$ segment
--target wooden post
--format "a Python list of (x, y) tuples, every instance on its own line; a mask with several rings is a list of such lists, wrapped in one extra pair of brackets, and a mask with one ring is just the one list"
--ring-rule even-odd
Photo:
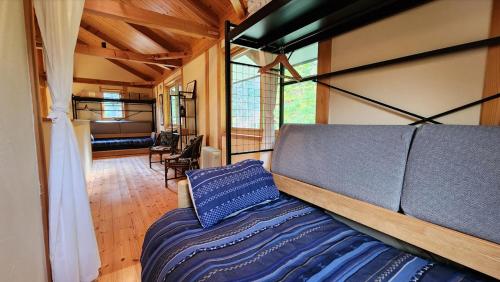
[[(317, 84), (316, 97), (316, 124), (328, 124), (329, 120), (329, 102), (330, 90), (328, 87)], [(328, 39), (323, 41), (318, 44), (318, 59), (317, 72), (318, 74), (330, 72), (331, 71), (332, 45), (332, 39)], [(327, 83), (328, 81), (326, 78), (323, 82)]]
[[(483, 98), (493, 95), (500, 92), (500, 46), (496, 45), (488, 48), (488, 49), (483, 91)], [(496, 99), (491, 101), (487, 102), (482, 105), (480, 123), (482, 125), (500, 125), (500, 99)], [(493, 1), (492, 13), (490, 27), (490, 37), (500, 36), (500, 1)]]

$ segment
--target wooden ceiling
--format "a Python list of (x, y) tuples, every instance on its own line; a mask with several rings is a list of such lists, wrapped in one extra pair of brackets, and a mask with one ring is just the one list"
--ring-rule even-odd
[(223, 28), (226, 18), (237, 24), (245, 18), (247, 0), (86, 0), (79, 31), (76, 53), (102, 57), (145, 81), (153, 81), (166, 76), (184, 63), (199, 55), (223, 37)]

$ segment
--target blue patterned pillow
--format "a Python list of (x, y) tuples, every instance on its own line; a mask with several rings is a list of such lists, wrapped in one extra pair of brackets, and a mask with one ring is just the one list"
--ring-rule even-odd
[(248, 159), (235, 164), (223, 167), (194, 170), (186, 172), (188, 179), (191, 196), (196, 213), (201, 224), (205, 228), (212, 226), (224, 219), (256, 205), (262, 204), (279, 198), (279, 192), (273, 180), (272, 174), (265, 170), (262, 165), (262, 161)]

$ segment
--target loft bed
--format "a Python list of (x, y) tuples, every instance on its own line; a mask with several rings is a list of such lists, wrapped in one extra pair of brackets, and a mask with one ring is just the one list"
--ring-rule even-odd
[[(238, 89), (233, 87), (234, 77), (240, 75), (238, 69), (243, 67), (261, 69), (260, 65), (245, 64), (232, 60), (232, 45), (266, 52), (278, 55), (291, 53), (310, 44), (342, 34), (376, 21), (419, 6), (431, 1), (400, 1), (396, 0), (378, 1), (361, 0), (355, 1), (323, 1), (275, 0), (266, 5), (239, 25), (232, 24), (228, 20), (225, 25), (225, 63), (226, 107), (226, 160), (229, 165), (233, 156), (273, 151), (274, 137), (272, 143), (257, 149), (239, 145), (234, 133), (240, 129), (233, 127), (232, 122), (236, 119), (240, 109), (233, 109), (233, 92)], [(355, 97), (361, 101), (368, 102), (415, 119), (410, 125), (441, 124), (436, 119), (500, 97), (500, 93), (465, 104), (434, 115), (425, 117), (401, 108), (393, 106), (340, 87), (328, 84), (319, 80), (381, 67), (466, 51), (477, 48), (500, 45), (500, 36), (499, 36), (423, 52), (335, 71), (304, 77), (298, 81), (284, 78), (285, 70), (282, 64), (274, 71), (279, 74), (276, 85), (279, 95), (276, 99), (278, 118), (277, 128), (283, 127), (284, 99), (284, 88), (289, 85), (311, 81)], [(442, 256), (498, 278), (500, 277), (500, 245), (486, 241), (481, 247), (475, 245), (477, 252), (463, 252), (470, 254), (469, 259), (457, 254), (455, 248), (464, 250), (467, 241), (452, 235), (455, 244), (450, 248), (437, 249), (429, 247), (424, 240), (413, 240), (412, 244), (437, 253)], [(294, 188), (283, 188), (284, 191), (299, 198), (335, 212), (340, 212), (329, 204), (322, 204), (322, 198), (313, 194), (325, 194), (302, 183), (297, 184), (292, 178), (276, 176), (277, 182), (291, 184)], [(408, 241), (410, 236), (382, 227), (378, 223), (360, 220), (366, 225), (400, 239)], [(491, 250), (490, 259), (483, 260), (481, 252), (482, 247)], [(353, 219), (359, 221), (361, 216)], [(348, 217), (348, 213), (340, 213)]]
[[(495, 218), (499, 214), (498, 198), (500, 154), (492, 142), (485, 142), (485, 138), (500, 139), (500, 128), (492, 127), (434, 125), (439, 117), (484, 101), (497, 98), (499, 94), (427, 118), (344, 89), (340, 91), (415, 118), (415, 124), (425, 124), (418, 130), (414, 125), (384, 126), (283, 125), (284, 86), (401, 62), (500, 43), (498, 37), (326, 74), (320, 74), (297, 81), (286, 80), (283, 65), (270, 71), (282, 76), (271, 78), (265, 74), (259, 74), (260, 66), (232, 60), (231, 44), (278, 54), (292, 52), (302, 47), (420, 5), (428, 1), (327, 1), (273, 0), (238, 26), (225, 22), (226, 142), (227, 164), (233, 156), (273, 151), (272, 178), (282, 193), (279, 199), (244, 209), (209, 228), (203, 228), (202, 216), (212, 219), (213, 213), (200, 214), (200, 204), (206, 205), (213, 198), (223, 197), (239, 187), (225, 186), (218, 194), (214, 187), (225, 184), (229, 179), (211, 181), (212, 169), (192, 173), (207, 177), (178, 183), (179, 209), (167, 213), (151, 226), (145, 237), (141, 258), (143, 281), (154, 281), (327, 281), (487, 281), (492, 279), (469, 270), (434, 262), (436, 255), (498, 279), (500, 274), (500, 230)], [(245, 113), (244, 103), (253, 103), (250, 96), (233, 103), (233, 94), (245, 83), (264, 86), (270, 101), (259, 102), (265, 111), (261, 118), (268, 127), (261, 130), (232, 128), (233, 121), (238, 121), (239, 115), (252, 116), (250, 112)], [(393, 247), (385, 246), (373, 238), (376, 231), (419, 248), (431, 256), (428, 261)], [(445, 197), (455, 189), (449, 182), (462, 177), (474, 176), (470, 187), (459, 183), (456, 193), (467, 193), (466, 199)], [(243, 135), (262, 140), (257, 147), (231, 143)], [(472, 210), (470, 217), (454, 227), (457, 219), (452, 216)], [(225, 197), (221, 204), (210, 209), (219, 212), (231, 201), (242, 199)], [(474, 197), (490, 203), (477, 210)], [(476, 230), (466, 230), (477, 221), (488, 222)], [(269, 112), (278, 113), (278, 124), (269, 121)], [(247, 160), (220, 170), (240, 169)], [(450, 162), (457, 162), (461, 170), (450, 169)], [(444, 207), (459, 205), (451, 214)], [(432, 179), (430, 185), (423, 187), (422, 179)], [(275, 149), (276, 128), (280, 130)], [(205, 190), (195, 193), (193, 185)], [(260, 76), (260, 82), (248, 82)], [(333, 218), (326, 214), (325, 210), (334, 213)], [(435, 210), (436, 202), (444, 209)], [(454, 156), (449, 161), (441, 155)], [(471, 173), (468, 166), (478, 169)], [(441, 138), (454, 141), (443, 143)], [(305, 149), (305, 141), (312, 143)], [(493, 216), (485, 219), (487, 213)]]
[[(102, 104), (108, 102), (117, 102), (122, 103), (125, 105), (146, 105), (151, 108), (147, 110), (136, 110), (132, 109), (112, 110), (115, 111), (119, 111), (123, 113), (123, 117), (116, 120), (128, 120), (129, 118), (142, 113), (150, 113), (152, 122), (151, 126), (151, 130), (155, 132), (155, 113), (156, 99), (115, 99), (95, 97), (78, 96), (72, 95), (72, 99), (73, 119), (78, 119), (79, 112), (85, 112), (83, 111), (91, 112), (100, 116), (102, 116), (103, 109), (102, 108)], [(87, 106), (90, 104), (95, 104), (100, 105), (99, 109), (94, 109)], [(83, 104), (83, 107), (79, 107)]]
[[(93, 139), (91, 141), (93, 153), (94, 157), (112, 155), (142, 153), (146, 153), (148, 148), (153, 145), (154, 141), (152, 134), (155, 130), (155, 107), (156, 103), (155, 99), (114, 99), (94, 97), (74, 96), (73, 94), (72, 98), (73, 118), (90, 118), (84, 116), (85, 113), (99, 116), (97, 121), (92, 119), (90, 128)], [(123, 103), (124, 108), (120, 110), (114, 109), (110, 111), (120, 111), (123, 117), (115, 119), (102, 120), (102, 115), (104, 111), (102, 105), (107, 102), (116, 102)], [(151, 114), (151, 121), (141, 121), (129, 120), (133, 117), (142, 114)], [(142, 107), (144, 105), (147, 109)]]
[[(234, 45), (275, 54), (283, 54), (292, 53), (301, 48), (328, 38), (334, 37), (371, 23), (430, 2), (426, 0), (403, 1), (395, 0), (374, 1), (366, 0), (332, 2), (327, 0), (308, 1), (292, 0), (274, 0), (263, 7), (240, 24), (236, 25), (226, 20), (225, 29), (225, 70), (226, 122), (226, 161), (230, 164), (233, 156), (272, 151), (275, 136), (262, 137), (260, 148), (244, 143), (238, 143), (234, 136), (239, 136), (238, 129), (233, 127), (232, 122), (239, 114), (232, 108), (234, 77), (249, 71), (244, 69), (259, 69), (263, 66), (243, 63), (232, 60), (231, 46)], [(319, 85), (325, 86), (359, 99), (415, 119), (412, 125), (427, 123), (440, 124), (435, 119), (481, 104), (500, 97), (500, 93), (427, 117), (422, 116), (404, 109), (381, 102), (361, 94), (326, 83), (319, 80), (381, 67), (471, 50), (477, 48), (500, 45), (500, 36), (451, 46), (348, 68), (304, 77), (299, 81), (280, 78), (274, 87), (278, 88), (279, 96), (276, 100), (279, 108), (278, 115), (278, 123), (271, 126), (279, 128), (283, 125), (284, 103), (284, 87), (294, 84), (313, 81)], [(275, 72), (282, 76), (286, 73), (282, 64)], [(265, 115), (270, 113), (264, 109)]]

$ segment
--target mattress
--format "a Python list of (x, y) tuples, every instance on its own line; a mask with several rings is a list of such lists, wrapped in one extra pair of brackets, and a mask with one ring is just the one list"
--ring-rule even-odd
[(251, 208), (210, 228), (202, 229), (193, 208), (176, 209), (167, 213), (151, 226), (145, 236), (141, 257), (142, 271), (142, 281), (331, 281), (484, 281), (488, 279), (475, 273), (426, 260), (391, 247), (369, 236), (359, 232), (336, 220), (323, 211), (297, 199), (282, 194), (279, 199), (271, 203)]
[(115, 150), (128, 149), (147, 148), (153, 145), (154, 141), (151, 137), (135, 137), (131, 138), (117, 138), (95, 139), (92, 143), (92, 151), (98, 151)]

